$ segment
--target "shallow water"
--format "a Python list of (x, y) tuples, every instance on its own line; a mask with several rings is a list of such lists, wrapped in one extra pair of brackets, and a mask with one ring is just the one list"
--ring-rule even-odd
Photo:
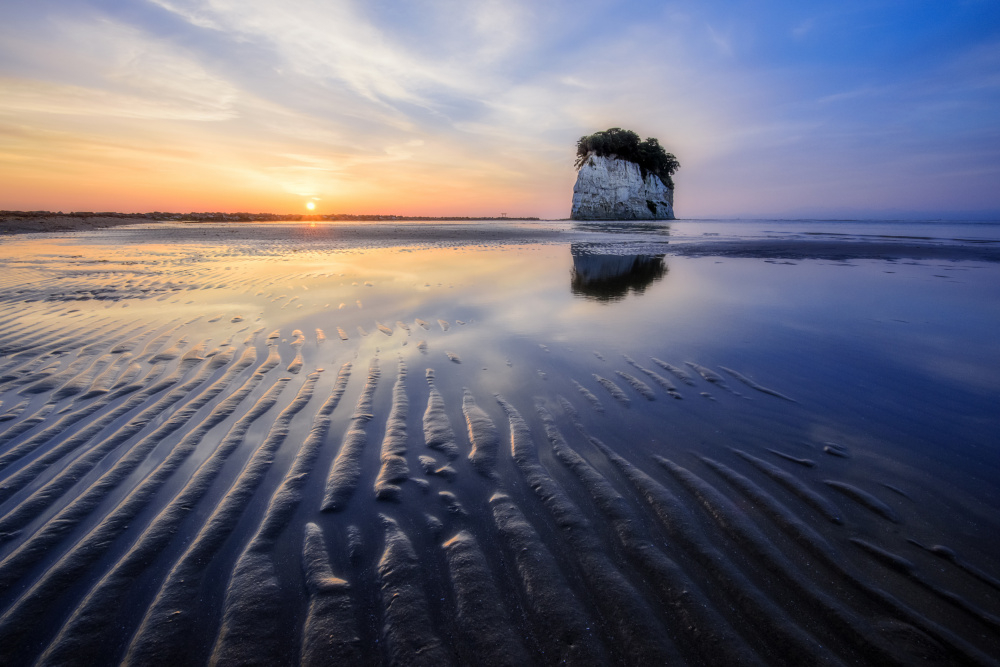
[[(953, 258), (970, 244), (1000, 240), (995, 225), (682, 221), (644, 226), (517, 222), (513, 232), (474, 224), (347, 231), (334, 225), (150, 225), (65, 236), (31, 235), (0, 243), (0, 610), (0, 663), (239, 663), (629, 663), (990, 663), (1000, 649), (999, 443), (1000, 413), (1000, 262)], [(889, 236), (935, 247), (931, 258), (810, 259), (809, 242), (839, 234), (837, 253)], [(800, 242), (790, 257), (713, 255), (711, 244), (766, 240)]]

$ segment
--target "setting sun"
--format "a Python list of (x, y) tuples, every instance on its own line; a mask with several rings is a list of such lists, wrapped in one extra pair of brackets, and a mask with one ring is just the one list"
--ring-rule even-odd
[(311, 201), (306, 203), (306, 208), (311, 211), (315, 209), (315, 203)]

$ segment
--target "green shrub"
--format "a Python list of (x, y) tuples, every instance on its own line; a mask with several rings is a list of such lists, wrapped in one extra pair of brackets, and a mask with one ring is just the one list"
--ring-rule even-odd
[(581, 168), (590, 153), (606, 157), (614, 157), (636, 163), (640, 168), (643, 178), (649, 173), (656, 174), (668, 188), (673, 189), (672, 175), (681, 167), (675, 155), (665, 151), (656, 138), (648, 138), (641, 142), (639, 135), (632, 131), (619, 128), (611, 128), (605, 131), (600, 131), (582, 137), (578, 140), (575, 165), (577, 169)]

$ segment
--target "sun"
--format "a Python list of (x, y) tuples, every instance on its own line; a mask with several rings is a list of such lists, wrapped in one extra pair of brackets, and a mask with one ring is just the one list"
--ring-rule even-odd
[(315, 202), (311, 201), (310, 201), (306, 203), (306, 208), (311, 211), (315, 209)]

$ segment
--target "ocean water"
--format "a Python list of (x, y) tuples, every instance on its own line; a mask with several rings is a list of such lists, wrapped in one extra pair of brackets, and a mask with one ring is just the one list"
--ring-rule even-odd
[(689, 238), (711, 234), (729, 235), (735, 238), (772, 238), (777, 235), (788, 235), (800, 238), (825, 234), (861, 238), (881, 237), (886, 238), (910, 238), (947, 241), (971, 239), (996, 241), (1000, 240), (1000, 221), (878, 220), (682, 220), (671, 223), (671, 234), (678, 238)]
[(67, 236), (26, 234), (0, 243), (0, 663), (53, 663), (470, 664), (732, 664), (991, 664), (1000, 649), (1000, 456), (1000, 224), (827, 221), (682, 221), (646, 224), (578, 224), (562, 220), (412, 225), (145, 225)]

